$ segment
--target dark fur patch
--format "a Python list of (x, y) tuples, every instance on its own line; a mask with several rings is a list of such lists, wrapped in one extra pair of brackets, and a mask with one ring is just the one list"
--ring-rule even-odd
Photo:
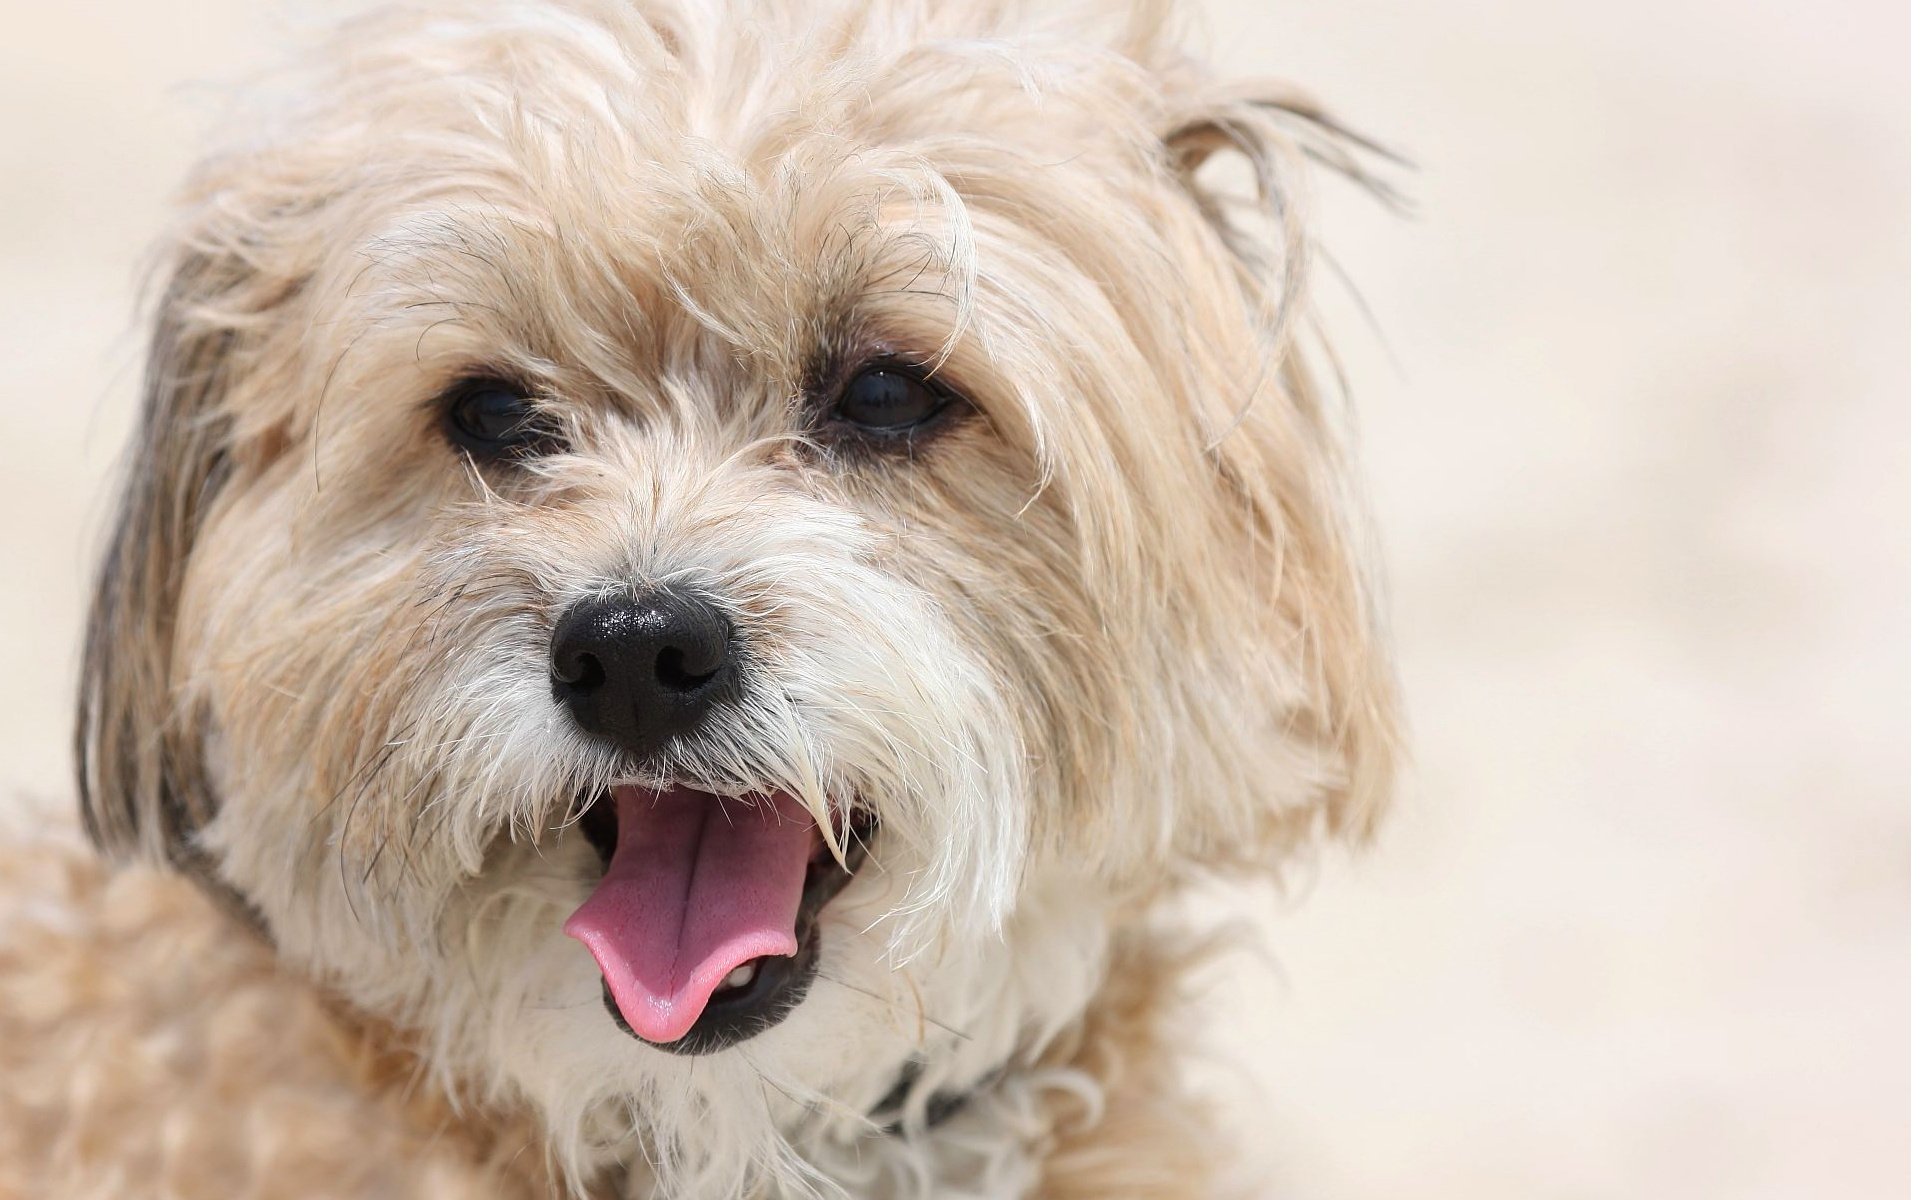
[(216, 802), (203, 759), (202, 717), (181, 707), (176, 693), (173, 654), (180, 592), (190, 554), (206, 513), (227, 482), (229, 422), (218, 406), (236, 336), (228, 331), (191, 333), (182, 312), (228, 285), (234, 278), (195, 258), (178, 268), (163, 300), (150, 351), (143, 405), (129, 453), (118, 515), (99, 573), (85, 638), (75, 742), (81, 812), (88, 834), (107, 853), (164, 859), (212, 883), (211, 870), (191, 844), (192, 835), (212, 813)]

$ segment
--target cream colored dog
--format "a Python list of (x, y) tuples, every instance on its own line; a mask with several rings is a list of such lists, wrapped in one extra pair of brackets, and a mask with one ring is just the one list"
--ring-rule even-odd
[[(1175, 992), (1204, 935), (1172, 916), (1183, 886), (1218, 876), (1268, 876), (1317, 834), (1365, 831), (1388, 785), (1394, 713), (1335, 410), (1316, 395), (1301, 359), (1300, 163), (1313, 157), (1361, 177), (1363, 146), (1281, 89), (1224, 87), (1173, 50), (1152, 4), (1108, 17), (1009, 2), (524, 1), (385, 13), (350, 23), (260, 125), (195, 174), (174, 233), (133, 462), (90, 626), (78, 733), (86, 828), (117, 868), (57, 828), (9, 838), (0, 863), (0, 1192), (29, 1197), (760, 1196), (1209, 1196), (1229, 1155), (1203, 1098), (1183, 1089)], [(1223, 150), (1252, 164), (1250, 203), (1195, 178)]]

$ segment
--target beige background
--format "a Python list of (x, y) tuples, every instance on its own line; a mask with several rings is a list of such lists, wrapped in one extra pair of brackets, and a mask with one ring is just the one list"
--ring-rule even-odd
[[(1243, 962), (1218, 983), (1233, 1058), (1270, 1099), (1243, 1109), (1293, 1197), (1884, 1197), (1904, 1192), (1907, 1115), (1906, 12), (1896, 0), (1457, 0), (1214, 0), (1207, 15), (1218, 57), (1236, 70), (1292, 76), (1419, 161), (1417, 217), (1400, 222), (1328, 188), (1326, 238), (1387, 331), (1384, 346), (1340, 297), (1324, 292), (1354, 375), (1393, 589), (1417, 764), (1396, 817), (1370, 855), (1335, 859), (1272, 926), (1278, 976)], [(307, 18), (245, 0), (59, 5), (6, 0), (0, 85), (0, 779), (41, 792), (64, 790), (66, 712), (85, 569), (106, 508), (101, 485), (130, 412), (138, 354), (133, 269), (220, 93), (203, 86), (263, 65)]]

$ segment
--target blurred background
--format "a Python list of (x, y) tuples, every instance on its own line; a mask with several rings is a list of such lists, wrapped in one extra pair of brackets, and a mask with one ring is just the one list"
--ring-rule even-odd
[[(1288, 76), (1415, 161), (1413, 217), (1396, 219), (1331, 182), (1319, 194), (1323, 242), (1372, 310), (1379, 334), (1336, 286), (1319, 291), (1359, 401), (1365, 469), (1379, 515), (1412, 730), (1412, 766), (1398, 810), (1369, 852), (1329, 857), (1280, 910), (1258, 909), (1277, 967), (1245, 958), (1214, 979), (1215, 1030), (1248, 1092), (1237, 1108), (1271, 1164), (1273, 1191), (1297, 1198), (1886, 1197), (1906, 1194), (1908, 1114), (1908, 10), (1896, 0), (1615, 0), (1210, 0), (1195, 45), (1236, 73)], [(104, 484), (132, 412), (141, 338), (133, 303), (137, 265), (225, 93), (219, 85), (269, 64), (326, 6), (227, 0), (37, 6), (10, 0), (0, 61), (0, 548), (0, 780), (13, 791), (66, 792), (68, 712), (85, 581), (108, 507)]]

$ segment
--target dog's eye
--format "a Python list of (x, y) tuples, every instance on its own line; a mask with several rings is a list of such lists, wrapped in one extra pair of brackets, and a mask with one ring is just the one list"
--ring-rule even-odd
[(446, 393), (446, 427), (452, 442), (480, 458), (523, 458), (555, 453), (564, 448), (564, 442), (551, 416), (540, 409), (519, 386), (499, 379), (480, 378), (461, 381)]
[(860, 373), (847, 383), (834, 410), (835, 417), (865, 431), (888, 435), (903, 434), (926, 422), (948, 405), (949, 397), (921, 378), (898, 367), (872, 367)]

